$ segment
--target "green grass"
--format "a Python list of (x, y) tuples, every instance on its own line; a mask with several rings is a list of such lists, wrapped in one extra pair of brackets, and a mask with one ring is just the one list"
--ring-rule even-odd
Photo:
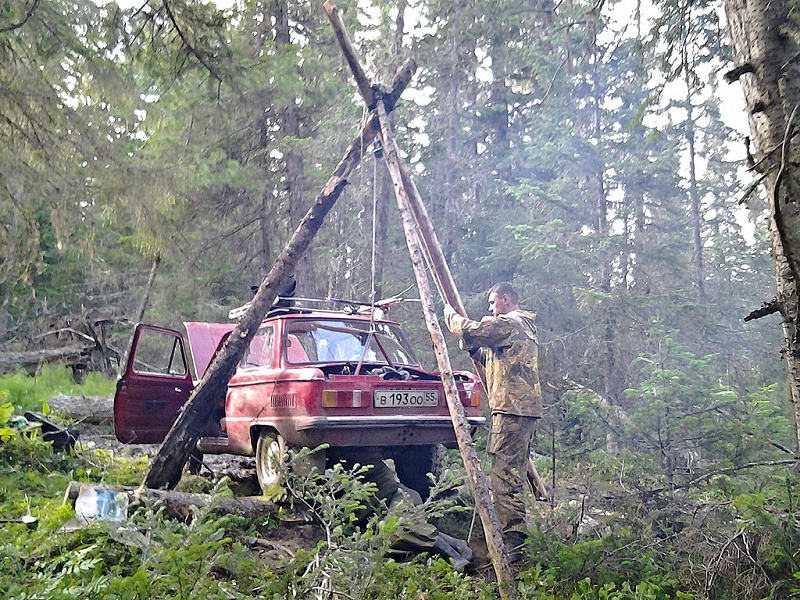
[(50, 365), (45, 365), (39, 374), (33, 377), (22, 371), (9, 374), (0, 375), (0, 398), (4, 402), (9, 402), (20, 412), (31, 410), (41, 410), (43, 405), (52, 397), (56, 395), (109, 396), (114, 395), (115, 380), (95, 372), (89, 373), (84, 383), (80, 385), (73, 381), (71, 370), (62, 366)]

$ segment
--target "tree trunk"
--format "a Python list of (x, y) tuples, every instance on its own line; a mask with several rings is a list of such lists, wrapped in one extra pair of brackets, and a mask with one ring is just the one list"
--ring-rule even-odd
[[(290, 223), (292, 228), (296, 227), (305, 213), (304, 195), (305, 191), (305, 177), (303, 153), (297, 146), (297, 140), (301, 139), (301, 124), (294, 98), (290, 98), (288, 103), (282, 112), (282, 135), (287, 144), (285, 148), (286, 190), (288, 202)], [(288, 0), (276, 0), (274, 13), (275, 25), (275, 42), (278, 49), (291, 44)], [(311, 247), (302, 256), (296, 269), (297, 288), (304, 291), (301, 295), (314, 295), (316, 288)]]
[(798, 43), (798, 28), (794, 20), (795, 3), (786, 0), (725, 0), (724, 4), (738, 75), (728, 75), (729, 80), (739, 80), (744, 91), (758, 171), (765, 176), (764, 183), (770, 208), (770, 229), (778, 292), (777, 301), (781, 311), (784, 340), (783, 356), (787, 363), (791, 406), (795, 437), (795, 453), (800, 455), (800, 340), (798, 324), (798, 293), (800, 245), (800, 181), (797, 165), (797, 146), (793, 142), (797, 119), (797, 108), (800, 103), (800, 47)]
[(695, 125), (695, 119), (692, 102), (692, 92), (687, 51), (688, 42), (685, 41), (683, 53), (684, 69), (684, 82), (687, 87), (686, 104), (687, 115), (686, 126), (686, 137), (688, 145), (690, 216), (692, 230), (693, 264), (695, 272), (695, 283), (698, 295), (701, 302), (705, 297), (703, 248), (702, 239), (702, 219), (700, 203), (700, 196), (697, 178), (697, 159)]
[[(376, 115), (362, 129), (360, 134), (350, 145), (346, 153), (285, 247), (270, 272), (261, 284), (250, 306), (210, 366), (202, 380), (183, 409), (148, 468), (143, 483), (144, 487), (155, 488), (174, 487), (180, 479), (184, 464), (205, 430), (219, 401), (224, 397), (229, 380), (270, 306), (274, 305), (278, 292), (284, 287), (302, 255), (318, 230), (360, 161), (362, 149), (368, 147), (381, 128)], [(396, 73), (389, 96), (393, 106), (408, 84), (416, 68), (415, 62), (408, 60)]]
[[(260, 198), (259, 211), (259, 232), (260, 246), (258, 252), (260, 258), (259, 263), (261, 270), (261, 275), (266, 276), (272, 263), (272, 240), (275, 236), (275, 230), (274, 223), (276, 219), (275, 212), (272, 201), (272, 186), (267, 186)], [(269, 178), (270, 174), (267, 168), (262, 168), (262, 172), (265, 178)]]
[(391, 175), (416, 278), (426, 323), (430, 333), (458, 445), (475, 498), (476, 508), (480, 514), (489, 552), (497, 577), (502, 598), (514, 597), (515, 590), (514, 579), (504, 547), (501, 529), (490, 495), (488, 483), (481, 470), (480, 459), (477, 455), (464, 408), (459, 399), (445, 342), (437, 317), (428, 282), (427, 275), (413, 215), (398, 159), (395, 142), (382, 101), (378, 100), (378, 112), (382, 126), (382, 136), (387, 166)]
[[(453, 0), (452, 9), (451, 25), (448, 30), (449, 60), (447, 78), (444, 83), (445, 103), (445, 126), (446, 156), (450, 165), (463, 165), (465, 161), (460, 149), (459, 128), (461, 124), (460, 102), (464, 101), (461, 92), (461, 81), (464, 76), (464, 71), (459, 63), (461, 47), (459, 41), (462, 23), (462, 0)], [(444, 191), (441, 209), (444, 223), (459, 223), (462, 217), (459, 213), (463, 195), (463, 185), (460, 180), (461, 169), (447, 167), (444, 174)], [(451, 225), (440, 229), (442, 246), (448, 264), (453, 264), (452, 235), (453, 226)], [(473, 207), (478, 207), (477, 194), (473, 194)]]

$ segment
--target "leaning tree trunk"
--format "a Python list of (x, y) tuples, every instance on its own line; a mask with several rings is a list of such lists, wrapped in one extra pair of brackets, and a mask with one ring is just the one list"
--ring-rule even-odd
[(787, 363), (792, 414), (795, 434), (795, 453), (800, 454), (800, 341), (798, 322), (798, 293), (800, 245), (800, 174), (797, 167), (798, 147), (794, 140), (800, 103), (800, 60), (799, 29), (791, 14), (797, 5), (792, 0), (724, 0), (736, 66), (725, 78), (730, 82), (738, 80), (744, 90), (754, 150), (754, 167), (763, 178), (770, 209), (770, 229), (777, 281), (777, 297), (773, 305), (782, 315), (784, 341), (783, 356)]
[[(225, 397), (228, 382), (233, 374), (240, 359), (256, 332), (266, 313), (288, 281), (300, 258), (308, 246), (360, 161), (363, 149), (367, 148), (381, 129), (377, 115), (373, 115), (350, 146), (290, 239), (256, 293), (249, 307), (212, 362), (201, 381), (184, 407), (149, 466), (144, 478), (143, 488), (173, 488), (180, 480), (183, 468), (199, 438), (207, 433), (206, 429), (218, 402)], [(393, 107), (409, 83), (416, 69), (415, 61), (408, 59), (396, 72), (391, 89), (385, 96)]]

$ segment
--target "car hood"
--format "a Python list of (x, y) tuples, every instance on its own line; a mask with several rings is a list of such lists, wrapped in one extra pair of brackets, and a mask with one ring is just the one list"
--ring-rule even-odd
[(202, 379), (223, 337), (235, 328), (235, 325), (230, 323), (184, 322), (187, 333), (195, 373), (198, 380)]

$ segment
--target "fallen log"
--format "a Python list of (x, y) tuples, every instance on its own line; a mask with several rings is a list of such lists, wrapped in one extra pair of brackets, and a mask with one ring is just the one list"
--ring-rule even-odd
[(57, 395), (50, 398), (47, 402), (49, 409), (60, 416), (77, 422), (95, 424), (110, 424), (113, 420), (113, 397), (106, 396), (64, 395)]
[(78, 343), (58, 348), (35, 350), (29, 351), (7, 352), (0, 353), (0, 373), (13, 372), (20, 367), (33, 375), (44, 364), (52, 362), (71, 360), (76, 360), (89, 354), (96, 348), (95, 342), (89, 343)]
[(276, 504), (262, 497), (223, 497), (204, 494), (108, 485), (97, 485), (71, 481), (66, 489), (63, 504), (73, 503), (77, 500), (82, 488), (88, 487), (98, 491), (107, 491), (126, 494), (128, 498), (129, 506), (134, 506), (140, 504), (144, 501), (151, 501), (159, 503), (168, 515), (176, 517), (189, 517), (193, 508), (210, 508), (214, 514), (238, 514), (246, 517), (257, 518), (276, 516), (281, 508), (286, 512), (286, 507), (280, 507)]

